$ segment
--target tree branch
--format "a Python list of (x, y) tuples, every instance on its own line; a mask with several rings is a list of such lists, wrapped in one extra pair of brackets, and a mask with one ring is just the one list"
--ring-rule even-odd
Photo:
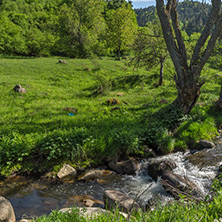
[(222, 15), (220, 15), (220, 17), (215, 25), (215, 27), (210, 39), (202, 57), (200, 60), (200, 62), (196, 65), (198, 66), (193, 68), (195, 69), (199, 69), (198, 70), (200, 69), (201, 70), (209, 58), (212, 52), (215, 45), (217, 39), (222, 31)]
[(190, 66), (192, 66), (196, 64), (200, 58), (200, 53), (201, 49), (204, 45), (207, 39), (211, 33), (212, 28), (217, 20), (220, 12), (221, 4), (221, 0), (212, 0), (212, 6), (210, 14), (209, 13), (208, 19), (200, 37), (195, 47), (191, 61)]
[(177, 4), (177, 0), (173, 0), (173, 3), (171, 9), (171, 16), (173, 28), (176, 36), (177, 43), (179, 48), (179, 52), (181, 56), (183, 61), (183, 65), (186, 69), (188, 68), (187, 61), (187, 57), (185, 45), (182, 37), (181, 30), (180, 30), (178, 17), (176, 9)]
[(171, 0), (168, 0), (167, 9), (165, 9), (163, 0), (156, 0), (156, 6), (158, 15), (160, 19), (162, 29), (164, 37), (167, 47), (168, 50), (175, 67), (177, 75), (178, 80), (177, 83), (182, 83), (183, 75), (180, 58), (179, 51), (174, 38), (173, 32), (171, 27), (169, 14), (168, 10), (170, 10), (172, 2)]

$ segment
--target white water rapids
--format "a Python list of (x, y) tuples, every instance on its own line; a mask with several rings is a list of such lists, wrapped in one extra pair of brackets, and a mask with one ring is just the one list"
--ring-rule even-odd
[[(150, 159), (146, 160), (142, 160), (140, 164), (142, 169), (134, 176), (125, 175), (123, 176), (117, 175), (110, 183), (100, 184), (97, 182), (86, 182), (76, 181), (72, 183), (62, 184), (60, 183), (52, 184), (48, 182), (39, 180), (35, 181), (29, 181), (24, 185), (9, 192), (5, 197), (9, 199), (13, 206), (17, 219), (21, 219), (25, 213), (28, 217), (39, 216), (50, 213), (52, 209), (59, 209), (63, 207), (66, 200), (72, 196), (79, 195), (90, 195), (99, 200), (102, 200), (104, 191), (108, 189), (118, 190), (137, 200), (145, 209), (149, 200), (158, 199), (163, 204), (173, 199), (163, 188), (160, 182), (160, 177), (155, 183), (149, 175), (147, 168)], [(193, 154), (180, 152), (159, 157), (156, 159), (163, 160), (169, 160), (177, 165), (173, 171), (174, 173), (185, 177), (194, 183), (200, 190), (204, 196), (209, 193), (211, 184), (217, 173), (219, 167), (222, 163), (222, 147), (217, 147), (216, 149), (203, 151)]]

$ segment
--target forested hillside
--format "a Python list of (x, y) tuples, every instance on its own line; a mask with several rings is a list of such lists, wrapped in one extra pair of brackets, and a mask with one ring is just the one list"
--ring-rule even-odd
[[(142, 9), (132, 9), (132, 4), (125, 1), (107, 0), (77, 0), (73, 1), (69, 0), (2, 0), (0, 4), (0, 54), (31, 56), (44, 56), (55, 55), (66, 56), (74, 58), (86, 58), (93, 55), (102, 56), (110, 55), (111, 52), (119, 58), (125, 52), (129, 52), (129, 47), (133, 43), (138, 26), (144, 26), (148, 21), (152, 21), (156, 18), (154, 6)], [(185, 30), (189, 36), (194, 32), (200, 32), (206, 20), (210, 6), (206, 4), (202, 4), (198, 2), (192, 2), (186, 1), (178, 5), (178, 9), (183, 30)]]
[(72, 57), (85, 58), (93, 54), (100, 55), (106, 55), (110, 52), (114, 52), (118, 53), (121, 50), (125, 50), (132, 39), (130, 41), (126, 34), (129, 34), (129, 27), (131, 27), (130, 31), (136, 30), (137, 26), (136, 17), (131, 4), (124, 0), (120, 1), (92, 0), (76, 0), (74, 1), (68, 0), (2, 0), (0, 4), (0, 53), (4, 54), (30, 56), (38, 56), (59, 55)]
[[(185, 1), (180, 3), (179, 2), (177, 9), (178, 9), (179, 19), (182, 25), (182, 29), (185, 30), (188, 35), (190, 35), (195, 32), (199, 32), (202, 30), (203, 26), (205, 23), (210, 9), (210, 5), (209, 4), (205, 4), (198, 2), (189, 1)], [(137, 16), (138, 25), (142, 27), (146, 25), (147, 22), (152, 21), (155, 17), (155, 7), (153, 6), (149, 6), (151, 7), (140, 9), (135, 9)]]

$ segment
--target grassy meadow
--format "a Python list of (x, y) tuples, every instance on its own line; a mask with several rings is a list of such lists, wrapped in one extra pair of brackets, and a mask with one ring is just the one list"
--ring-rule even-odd
[[(144, 147), (148, 146), (161, 153), (166, 153), (175, 150), (183, 150), (194, 145), (198, 139), (211, 139), (215, 137), (222, 121), (221, 115), (215, 111), (212, 106), (219, 96), (220, 84), (217, 74), (221, 74), (222, 72), (210, 68), (210, 64), (203, 72), (203, 76), (207, 81), (202, 90), (201, 95), (195, 108), (189, 116), (183, 116), (180, 111), (168, 105), (176, 98), (177, 93), (173, 80), (173, 67), (169, 61), (165, 68), (164, 84), (158, 88), (158, 67), (149, 71), (142, 69), (137, 70), (125, 60), (118, 61), (111, 58), (85, 59), (74, 59), (62, 58), (67, 64), (58, 63), (59, 57), (42, 58), (5, 57), (1, 56), (0, 61), (0, 89), (1, 93), (0, 106), (0, 163), (2, 176), (18, 170), (41, 173), (57, 169), (62, 163), (66, 162), (76, 166), (86, 167), (101, 164), (108, 161), (116, 156), (137, 155), (144, 156)], [(23, 94), (14, 92), (13, 87), (18, 84), (25, 88), (28, 92)], [(106, 100), (116, 99), (117, 105), (110, 105)], [(166, 102), (160, 102), (163, 98)], [(122, 96), (117, 96), (119, 92)]]

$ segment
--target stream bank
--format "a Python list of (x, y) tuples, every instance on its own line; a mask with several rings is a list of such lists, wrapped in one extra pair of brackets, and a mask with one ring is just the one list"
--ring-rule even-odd
[[(127, 194), (133, 199), (137, 198), (140, 205), (144, 210), (153, 206), (149, 204), (155, 200), (161, 201), (164, 204), (175, 199), (166, 191), (161, 182), (161, 177), (157, 176), (156, 180), (150, 176), (149, 168), (151, 161), (155, 161), (162, 163), (166, 161), (176, 164), (172, 171), (174, 174), (182, 176), (196, 185), (200, 191), (203, 197), (210, 194), (210, 189), (212, 181), (217, 175), (219, 167), (222, 163), (222, 139), (220, 138), (217, 142), (217, 146), (212, 149), (207, 149), (193, 153), (194, 152), (187, 152), (185, 153), (179, 152), (155, 158), (144, 159), (140, 161), (140, 170), (134, 175), (121, 175), (114, 172), (111, 173), (110, 177), (105, 177), (100, 180), (91, 180), (87, 181), (83, 180), (79, 180), (75, 177), (62, 183), (61, 180), (47, 180), (28, 178), (29, 177), (16, 176), (9, 178), (3, 183), (0, 184), (1, 188), (1, 193), (0, 195), (6, 197), (11, 203), (14, 209), (17, 221), (23, 218), (29, 219), (33, 217), (38, 217), (45, 214), (49, 214), (54, 209), (60, 209), (68, 206), (74, 202), (84, 205), (83, 201), (92, 199), (96, 200), (95, 206), (103, 207), (103, 195), (106, 190), (115, 190)], [(96, 169), (101, 171), (101, 168)], [(141, 194), (138, 199), (138, 194)]]

